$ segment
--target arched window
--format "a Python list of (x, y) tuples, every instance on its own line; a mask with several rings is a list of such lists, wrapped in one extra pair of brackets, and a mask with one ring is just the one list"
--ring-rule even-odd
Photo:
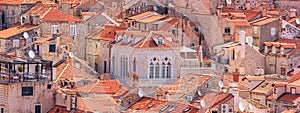
[(157, 62), (155, 65), (155, 71), (154, 75), (155, 73), (155, 78), (160, 78), (160, 73), (159, 72), (160, 68), (160, 64)]
[(134, 58), (133, 63), (133, 72), (136, 72), (136, 58)]
[(111, 67), (112, 71), (112, 74), (114, 74), (115, 68), (115, 56), (113, 56), (112, 61), (112, 69)]
[(165, 78), (166, 78), (166, 66), (164, 62), (163, 62), (161, 66), (161, 74), (162, 76), (160, 77)]
[(153, 78), (154, 72), (154, 67), (153, 62), (151, 62), (149, 68), (149, 77), (150, 79)]
[(167, 74), (167, 78), (171, 78), (171, 63), (169, 61), (166, 68)]

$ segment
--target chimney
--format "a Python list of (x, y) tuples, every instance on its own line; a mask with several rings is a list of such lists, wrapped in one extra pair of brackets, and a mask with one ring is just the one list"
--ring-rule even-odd
[(264, 52), (266, 55), (268, 52), (268, 47), (269, 46), (265, 45)]
[(239, 32), (239, 44), (243, 45), (241, 46), (245, 45), (245, 34), (246, 32), (242, 30)]
[(276, 52), (276, 48), (273, 44), (272, 49), (272, 54), (276, 55), (274, 54), (278, 53)]
[(252, 9), (251, 8), (250, 0), (247, 0), (246, 3), (246, 9), (248, 10)]
[(281, 47), (280, 50), (280, 54), (283, 55), (284, 55), (284, 47)]
[(262, 12), (262, 16), (265, 17), (267, 16), (267, 9), (264, 7), (263, 6)]
[(254, 46), (252, 45), (253, 43), (253, 37), (252, 36), (248, 36), (246, 37), (247, 41), (247, 43), (250, 47)]

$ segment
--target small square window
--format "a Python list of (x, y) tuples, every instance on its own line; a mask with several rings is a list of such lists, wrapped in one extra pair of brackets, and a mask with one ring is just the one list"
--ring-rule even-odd
[(22, 87), (22, 96), (33, 96), (33, 87)]
[(56, 52), (56, 45), (54, 44), (50, 44), (49, 47), (49, 52)]
[(226, 35), (230, 35), (230, 28), (225, 28), (224, 31), (225, 36)]
[(51, 89), (52, 85), (53, 84), (47, 84), (47, 89)]

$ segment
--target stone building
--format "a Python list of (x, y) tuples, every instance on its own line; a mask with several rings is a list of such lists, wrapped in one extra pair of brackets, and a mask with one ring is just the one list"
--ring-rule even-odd
[(53, 1), (49, 0), (18, 0), (11, 2), (13, 1), (6, 0), (4, 0), (0, 2), (0, 11), (3, 14), (1, 19), (2, 21), (2, 26), (4, 29), (8, 28), (17, 23), (21, 22), (20, 15), (21, 15), (27, 11), (32, 7), (38, 2), (41, 2), (43, 4), (50, 5), (54, 5), (55, 3)]
[(4, 54), (11, 52), (14, 52), (15, 49), (18, 49), (23, 47), (31, 43), (39, 38), (38, 34), (36, 32), (39, 28), (39, 26), (29, 25), (16, 25), (16, 26), (3, 30), (0, 31), (0, 44), (1, 44), (0, 48), (0, 52)]
[(111, 75), (115, 76), (122, 84), (128, 84), (128, 77), (132, 72), (136, 72), (139, 76), (139, 84), (146, 86), (153, 86), (165, 84), (169, 84), (176, 79), (180, 71), (179, 66), (180, 66), (179, 51), (180, 46), (176, 46), (172, 41), (173, 35), (167, 33), (155, 31), (148, 32), (136, 31), (124, 31), (117, 34), (115, 42), (116, 44), (112, 47), (111, 60)]
[(251, 22), (251, 24), (253, 27), (253, 45), (259, 47), (261, 51), (264, 47), (263, 44), (264, 42), (273, 41), (277, 40), (279, 37), (279, 31), (281, 31), (281, 27), (279, 23), (279, 18), (261, 18), (263, 19), (259, 19), (253, 22)]
[(6, 113), (26, 112), (30, 112), (41, 113), (46, 112), (53, 106), (55, 102), (54, 95), (54, 89), (52, 85), (52, 79), (53, 81), (52, 72), (52, 62), (23, 62), (27, 59), (18, 58), (18, 61), (12, 61), (17, 59), (14, 58), (6, 61), (1, 60), (0, 64), (1, 66), (1, 82), (0, 86), (1, 94), (0, 99), (1, 97), (1, 101), (0, 111)]
[(86, 44), (87, 42), (85, 49), (86, 47), (86, 58), (89, 63), (89, 65), (99, 73), (101, 74), (110, 73), (110, 67), (111, 61), (110, 63), (111, 51), (112, 43), (115, 39), (115, 36), (117, 31), (125, 30), (127, 29), (123, 27), (119, 27), (107, 25), (98, 33), (95, 31), (96, 33), (91, 34), (90, 36), (86, 37)]
[(266, 65), (265, 63), (266, 69), (266, 73), (270, 74), (274, 74), (283, 75), (283, 77), (288, 77), (287, 74), (287, 73), (295, 68), (299, 65), (299, 58), (298, 53), (299, 55), (299, 50), (298, 45), (299, 47), (299, 42), (298, 40), (288, 39), (280, 39), (275, 42), (265, 42), (264, 44), (265, 46), (264, 53), (266, 56)]

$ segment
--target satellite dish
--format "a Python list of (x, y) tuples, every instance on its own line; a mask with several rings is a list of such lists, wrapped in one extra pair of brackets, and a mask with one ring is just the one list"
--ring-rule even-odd
[(255, 108), (253, 106), (250, 102), (249, 107), (249, 109), (252, 110)]
[(231, 0), (226, 0), (226, 2), (229, 6), (232, 2)]
[(297, 24), (300, 24), (300, 18), (297, 18), (296, 21)]
[(240, 111), (244, 112), (246, 110), (244, 104), (241, 102), (240, 101), (238, 106)]
[(201, 107), (205, 107), (206, 106), (206, 102), (203, 100), (201, 100), (200, 103)]
[(224, 85), (223, 81), (219, 81), (218, 84), (220, 88), (224, 87)]
[(29, 34), (26, 32), (24, 32), (23, 35), (24, 38), (27, 39), (29, 38)]
[(144, 95), (143, 91), (140, 89), (139, 88), (138, 95), (141, 97), (145, 96)]
[(28, 53), (28, 54), (30, 58), (34, 58), (35, 56), (35, 55), (34, 51), (30, 50)]
[(71, 58), (75, 57), (74, 56), (73, 52), (69, 52), (69, 57)]
[(155, 4), (153, 7), (154, 12), (155, 11), (159, 10), (158, 9), (158, 8)]
[(201, 90), (199, 89), (198, 88), (197, 93), (199, 96), (202, 96)]

